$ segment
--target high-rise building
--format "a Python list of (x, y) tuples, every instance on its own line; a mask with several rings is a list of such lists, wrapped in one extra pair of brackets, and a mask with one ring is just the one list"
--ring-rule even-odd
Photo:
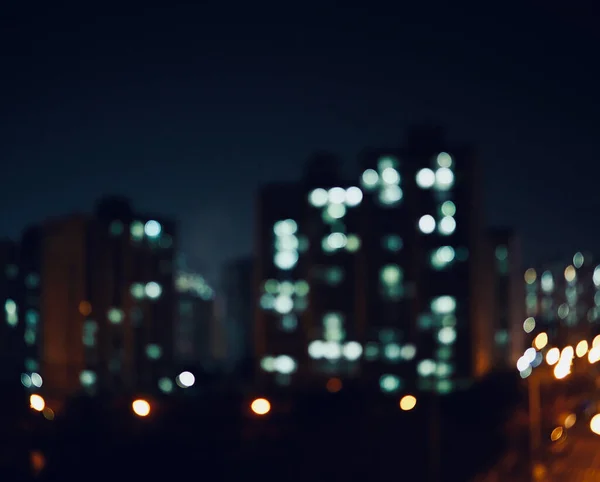
[(353, 181), (344, 180), (338, 173), (336, 159), (321, 154), (310, 161), (305, 178), (301, 182), (266, 186), (260, 194), (257, 245), (257, 273), (256, 350), (262, 381), (283, 384), (325, 383), (327, 379), (355, 380), (378, 385), (385, 392), (416, 388), (446, 393), (465, 386), (491, 369), (493, 357), (493, 271), (485, 261), (480, 174), (472, 149), (448, 143), (439, 128), (412, 128), (403, 147), (370, 151), (361, 156), (361, 174)]
[(212, 365), (211, 348), (211, 332), (214, 316), (214, 291), (202, 276), (180, 266), (177, 272), (175, 282), (177, 297), (177, 321), (175, 331), (175, 358), (177, 363), (182, 369), (186, 367), (208, 367)]
[(24, 330), (26, 313), (23, 309), (23, 287), (18, 265), (18, 255), (17, 244), (8, 240), (0, 240), (0, 304), (2, 316), (0, 322), (0, 383), (17, 382), (23, 370), (22, 364), (24, 357), (25, 344), (24, 339)]
[(229, 262), (223, 270), (221, 281), (221, 290), (224, 301), (224, 320), (228, 334), (228, 359), (235, 368), (244, 371), (249, 362), (253, 361), (254, 345), (254, 311), (255, 307), (254, 284), (254, 258), (246, 257)]
[(49, 399), (59, 401), (80, 391), (127, 392), (141, 390), (152, 392), (172, 383), (173, 330), (175, 313), (174, 256), (175, 225), (172, 221), (133, 212), (128, 201), (120, 198), (107, 198), (99, 202), (94, 215), (78, 215), (54, 220), (25, 232), (22, 242), (21, 268), (26, 288), (25, 303), (26, 324), (25, 341), (30, 349), (26, 362), (26, 373), (38, 367), (43, 379), (42, 391)]
[(495, 307), (493, 311), (496, 315), (494, 330), (495, 353), (494, 366), (513, 369), (519, 357), (523, 354), (525, 338), (522, 326), (525, 313), (523, 300), (525, 295), (523, 283), (520, 240), (514, 230), (503, 228), (496, 228), (488, 230), (488, 239), (494, 260), (495, 278)]
[(542, 350), (552, 347), (578, 346), (579, 342), (586, 341), (578, 349), (577, 356), (584, 356), (591, 347), (600, 343), (600, 338), (595, 339), (600, 333), (598, 322), (600, 318), (600, 264), (589, 254), (577, 252), (571, 260), (555, 261), (545, 263), (527, 269), (524, 274), (526, 319), (521, 323), (521, 328), (526, 338), (526, 346), (530, 346), (536, 337), (542, 333), (544, 343), (539, 342), (534, 345), (541, 353), (530, 350), (523, 354), (527, 361), (519, 360), (519, 369), (525, 377), (533, 368), (542, 362)]

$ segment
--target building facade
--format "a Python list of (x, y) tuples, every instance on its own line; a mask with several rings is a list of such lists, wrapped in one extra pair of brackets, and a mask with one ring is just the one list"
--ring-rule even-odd
[(223, 298), (224, 310), (223, 316), (228, 335), (228, 362), (239, 372), (249, 373), (253, 371), (248, 369), (248, 365), (252, 365), (254, 357), (254, 282), (254, 257), (246, 257), (229, 262), (224, 268), (221, 279), (221, 294)]
[(336, 159), (326, 155), (316, 156), (309, 164), (305, 178), (299, 183), (267, 186), (260, 194), (257, 242), (257, 269), (256, 352), (262, 381), (283, 384), (321, 384), (332, 378), (376, 385), (386, 393), (410, 388), (446, 393), (466, 385), (491, 369), (493, 361), (493, 269), (485, 257), (480, 178), (473, 152), (468, 147), (449, 145), (439, 129), (419, 128), (410, 131), (404, 147), (365, 152), (361, 159), (361, 173), (355, 180), (345, 181), (338, 173)]
[(489, 248), (494, 259), (495, 273), (495, 304), (494, 311), (496, 315), (494, 327), (495, 356), (494, 363), (495, 367), (513, 368), (525, 349), (525, 337), (522, 327), (522, 323), (525, 318), (525, 306), (523, 302), (525, 294), (523, 282), (520, 240), (513, 229), (497, 228), (488, 230)]
[(539, 266), (527, 269), (524, 274), (526, 319), (522, 324), (522, 329), (527, 337), (527, 346), (541, 332), (547, 333), (550, 345), (562, 347), (583, 340), (591, 340), (600, 333), (600, 264), (592, 255), (577, 252), (571, 260), (543, 263)]
[(215, 313), (214, 299), (216, 294), (203, 277), (187, 269), (180, 268), (176, 275), (175, 283), (177, 295), (177, 321), (175, 335), (175, 359), (178, 366), (182, 368), (199, 367), (206, 369), (212, 365), (211, 348), (211, 330)]
[(0, 304), (2, 308), (2, 318), (0, 324), (0, 383), (10, 384), (18, 381), (22, 371), (22, 361), (25, 355), (25, 346), (24, 337), (26, 320), (31, 314), (24, 310), (23, 301), (24, 294), (23, 281), (19, 268), (18, 251), (18, 245), (8, 240), (0, 240)]
[(50, 221), (25, 232), (22, 239), (20, 265), (25, 287), (24, 307), (26, 320), (24, 337), (28, 352), (25, 361), (24, 373), (33, 379), (34, 368), (42, 376), (43, 384), (39, 389), (50, 400), (61, 401), (82, 391), (116, 393), (142, 391), (146, 392), (171, 391), (173, 384), (173, 332), (175, 313), (174, 253), (175, 225), (172, 221), (134, 212), (126, 199), (106, 198), (98, 203), (96, 211), (91, 215), (72, 216)]

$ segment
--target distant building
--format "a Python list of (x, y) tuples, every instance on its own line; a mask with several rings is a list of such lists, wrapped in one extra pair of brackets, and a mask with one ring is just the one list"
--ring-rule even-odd
[(496, 315), (494, 326), (495, 356), (494, 363), (495, 367), (511, 368), (513, 369), (519, 357), (523, 354), (525, 339), (522, 326), (525, 315), (523, 299), (525, 294), (523, 283), (520, 239), (513, 230), (496, 228), (488, 230), (488, 238), (494, 259), (495, 273), (495, 304), (494, 311)]
[(177, 364), (182, 367), (191, 366), (200, 366), (206, 368), (212, 364), (211, 349), (211, 330), (215, 313), (214, 299), (215, 293), (203, 277), (188, 270), (180, 267), (177, 272), (175, 282), (177, 297), (177, 322), (175, 332), (175, 356)]
[(338, 174), (336, 158), (322, 154), (312, 159), (302, 182), (269, 185), (260, 192), (258, 212), (257, 263), (256, 353), (263, 383), (324, 385), (331, 378), (377, 385), (382, 391), (391, 393), (410, 388), (445, 393), (464, 387), (493, 368), (493, 321), (494, 275), (490, 258), (486, 258), (486, 244), (482, 212), (481, 179), (475, 155), (469, 147), (448, 143), (438, 128), (412, 128), (403, 147), (368, 151), (361, 158), (361, 176), (347, 181)]
[(134, 212), (126, 199), (106, 198), (100, 202), (92, 215), (77, 215), (54, 220), (25, 232), (22, 240), (21, 267), (27, 292), (24, 300), (26, 312), (31, 314), (31, 323), (27, 323), (25, 341), (31, 351), (25, 361), (26, 374), (38, 366), (43, 379), (42, 392), (51, 400), (60, 401), (82, 390), (92, 393), (97, 392), (168, 391), (173, 384), (173, 333), (175, 310), (174, 258), (175, 224), (169, 220)]
[[(537, 347), (541, 350), (554, 346), (562, 348), (568, 345), (576, 346), (580, 341), (585, 340), (590, 348), (593, 340), (600, 332), (600, 262), (591, 255), (578, 252), (569, 260), (546, 262), (526, 270), (524, 276), (526, 318), (521, 326), (526, 338), (526, 345), (530, 347), (537, 334), (544, 332), (548, 335), (548, 344)], [(541, 353), (536, 360), (530, 360), (534, 366), (541, 361)], [(525, 373), (531, 370), (525, 369)]]
[(24, 336), (26, 323), (31, 322), (32, 313), (24, 310), (22, 302), (24, 294), (23, 281), (18, 264), (18, 245), (10, 240), (0, 240), (0, 307), (2, 315), (0, 319), (0, 383), (6, 383), (17, 382), (23, 371), (23, 362), (25, 354), (25, 345)]
[(252, 363), (254, 351), (254, 312), (255, 308), (254, 257), (248, 257), (229, 262), (223, 270), (221, 281), (222, 296), (224, 300), (224, 319), (228, 334), (228, 360), (231, 365), (242, 371), (251, 371), (251, 367), (244, 366)]

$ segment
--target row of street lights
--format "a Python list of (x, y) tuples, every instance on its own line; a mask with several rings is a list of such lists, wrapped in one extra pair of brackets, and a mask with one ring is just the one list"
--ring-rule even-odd
[[(600, 335), (596, 336), (590, 345), (587, 340), (581, 340), (574, 347), (570, 345), (560, 349), (556, 347), (548, 347), (549, 338), (546, 332), (540, 332), (534, 339), (531, 347), (527, 349), (517, 362), (517, 368), (522, 378), (528, 379), (530, 433), (533, 468), (534, 479), (538, 479), (540, 466), (535, 460), (536, 455), (540, 447), (541, 439), (541, 402), (540, 377), (536, 375), (532, 376), (533, 370), (541, 365), (545, 361), (548, 367), (553, 367), (553, 375), (556, 380), (562, 380), (571, 375), (575, 359), (583, 359), (587, 356), (587, 360), (590, 366), (600, 361)], [(600, 414), (596, 414), (590, 421), (590, 428), (593, 433), (600, 435)], [(563, 434), (561, 426), (559, 430), (555, 429), (551, 435), (553, 441), (561, 439)], [(575, 423), (574, 413), (569, 419), (571, 426)], [(541, 350), (546, 350), (544, 355)]]
[[(46, 418), (50, 420), (54, 419), (54, 414), (46, 405), (45, 399), (40, 394), (31, 394), (29, 400), (31, 409), (37, 412), (43, 413)], [(255, 415), (262, 416), (267, 415), (271, 410), (271, 404), (268, 399), (260, 397), (253, 400), (250, 404), (250, 409)], [(150, 415), (152, 408), (149, 401), (141, 398), (132, 401), (131, 407), (134, 414), (139, 417), (144, 418)], [(411, 411), (416, 407), (417, 403), (416, 397), (412, 395), (404, 395), (399, 402), (399, 406), (402, 411)]]

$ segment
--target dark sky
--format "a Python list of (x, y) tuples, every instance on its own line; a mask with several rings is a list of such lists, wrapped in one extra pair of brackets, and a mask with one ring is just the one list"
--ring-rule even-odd
[(486, 174), (486, 208), (489, 224), (511, 224), (522, 231), (528, 260), (578, 249), (593, 249), (600, 233), (598, 195), (600, 136), (598, 74), (598, 8), (582, 0), (559, 3), (522, 0), (517, 9), (509, 2), (481, 2), (481, 11), (453, 9), (444, 5), (458, 2), (417, 2), (421, 7), (401, 8), (407, 2), (367, 3), (361, 8), (333, 8), (327, 3), (279, 2), (274, 10), (259, 2), (233, 2), (207, 2), (202, 6), (171, 5), (161, 8), (123, 3), (113, 10), (107, 4), (86, 2), (58, 7), (51, 2), (16, 2), (0, 15), (0, 160), (2, 167), (0, 198), (0, 234), (15, 237), (25, 225), (56, 215), (91, 209), (95, 198), (110, 192), (129, 195), (140, 209), (173, 215), (180, 219), (183, 249), (214, 280), (222, 261), (251, 251), (254, 194), (261, 182), (298, 178), (305, 159), (317, 148), (340, 153), (352, 168), (356, 154), (365, 146), (396, 145), (411, 122), (430, 119), (446, 124), (452, 138), (477, 144)]

